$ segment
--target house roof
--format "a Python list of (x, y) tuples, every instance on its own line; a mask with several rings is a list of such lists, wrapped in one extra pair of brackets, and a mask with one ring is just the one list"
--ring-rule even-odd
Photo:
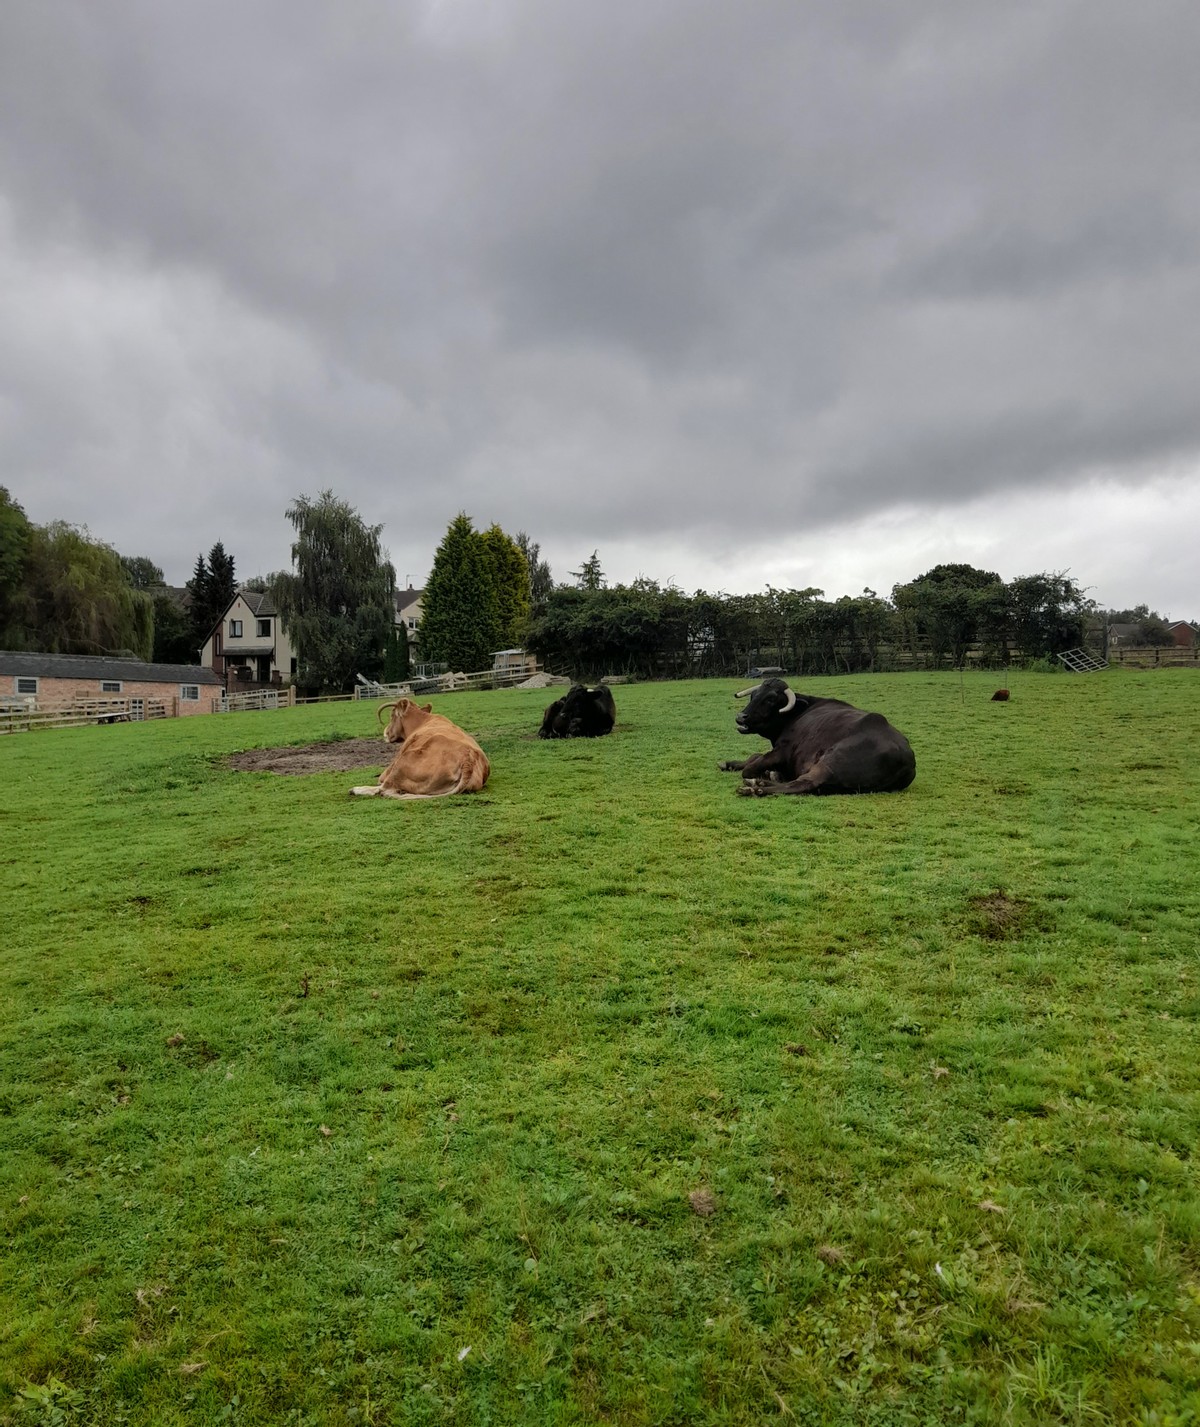
[(415, 589), (410, 586), (405, 590), (394, 590), (393, 599), (395, 610), (399, 613), (420, 600), (423, 594), (423, 589)]
[[(233, 605), (240, 599), (245, 603), (255, 617), (278, 616), (278, 611), (268, 593), (239, 589), (223, 609), (205, 637), (206, 644), (225, 619)], [(269, 650), (263, 650), (259, 652), (272, 652)]]
[(222, 685), (223, 681), (212, 669), (197, 665), (155, 664), (133, 658), (0, 651), (0, 675), (51, 678)]
[(1186, 628), (1194, 631), (1196, 627), (1188, 621), (1174, 621), (1168, 626), (1171, 631), (1180, 628)]
[(242, 656), (262, 656), (274, 654), (274, 645), (269, 644), (239, 645), (233, 648), (225, 648), (224, 656), (228, 662)]
[(246, 604), (257, 617), (266, 617), (276, 615), (278, 612), (269, 593), (246, 590), (240, 590), (239, 594)]

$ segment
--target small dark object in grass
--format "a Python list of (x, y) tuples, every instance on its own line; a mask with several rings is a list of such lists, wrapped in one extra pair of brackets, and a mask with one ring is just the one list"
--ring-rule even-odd
[(799, 1057), (807, 1056), (808, 1052), (807, 1047), (801, 1043), (785, 1043), (783, 1049), (790, 1054)]
[(996, 690), (991, 697), (991, 701), (999, 701), (1001, 702), (1008, 701), (1010, 697), (1009, 690), (1005, 688)]
[(706, 1188), (702, 1188), (691, 1191), (688, 1197), (691, 1208), (699, 1217), (709, 1217), (716, 1212), (717, 1204), (712, 1191)]
[(828, 1266), (835, 1266), (844, 1262), (846, 1255), (844, 1250), (833, 1245), (826, 1244), (818, 1247), (815, 1252), (817, 1257)]

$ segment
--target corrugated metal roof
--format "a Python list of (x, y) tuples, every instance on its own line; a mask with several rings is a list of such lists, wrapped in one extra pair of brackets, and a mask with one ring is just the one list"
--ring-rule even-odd
[(223, 681), (211, 668), (197, 665), (155, 664), (135, 659), (110, 658), (103, 656), (51, 654), (8, 651), (0, 651), (0, 674), (27, 677), (91, 680), (201, 684), (223, 686)]

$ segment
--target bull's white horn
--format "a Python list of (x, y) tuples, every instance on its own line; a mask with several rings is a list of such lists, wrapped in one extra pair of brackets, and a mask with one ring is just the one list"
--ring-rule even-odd
[(780, 711), (781, 715), (789, 712), (794, 708), (796, 701), (796, 692), (789, 688), (787, 700)]
[(382, 716), (385, 711), (393, 711), (399, 702), (398, 700), (394, 703), (381, 705), (377, 710), (377, 722), (382, 724)]
[(748, 696), (756, 691), (762, 685), (757, 685), (735, 693), (734, 697), (740, 699)]

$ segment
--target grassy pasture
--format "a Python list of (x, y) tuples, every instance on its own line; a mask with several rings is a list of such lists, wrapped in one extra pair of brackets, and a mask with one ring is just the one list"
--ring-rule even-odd
[(345, 704), (0, 739), (0, 1006), (1, 1418), (2, 1422), (411, 1424), (1188, 1423), (1200, 1420), (1200, 1076), (1199, 681), (1188, 671), (1009, 677), (1010, 704), (990, 703), (995, 675), (870, 676), (803, 683), (889, 714), (917, 749), (918, 780), (905, 794), (867, 798), (741, 800), (715, 762), (765, 746), (735, 734), (731, 682), (622, 687), (615, 736), (591, 743), (541, 743), (532, 736), (549, 695), (518, 691), (448, 696), (434, 704), (476, 734), (494, 763), (484, 794), (429, 804), (347, 798), (360, 773), (288, 778), (225, 769), (229, 751), (371, 732), (374, 707)]

